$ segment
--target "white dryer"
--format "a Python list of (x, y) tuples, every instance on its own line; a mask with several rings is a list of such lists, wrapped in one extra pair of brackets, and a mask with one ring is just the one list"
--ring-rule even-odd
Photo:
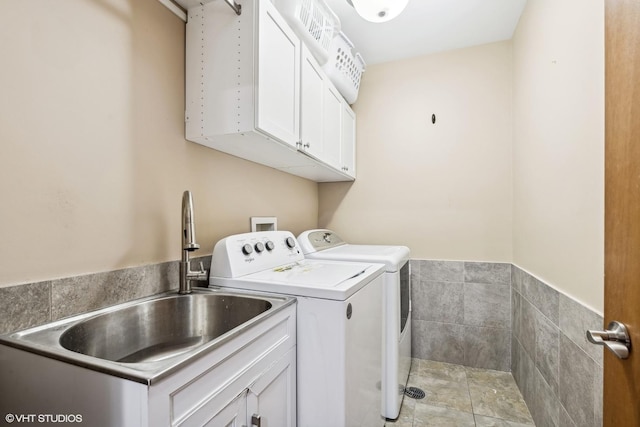
[(384, 373), (382, 386), (383, 396), (383, 416), (389, 419), (396, 419), (399, 414), (411, 365), (411, 296), (409, 262), (410, 250), (405, 246), (363, 245), (347, 244), (333, 231), (325, 229), (308, 230), (298, 236), (298, 241), (306, 259), (315, 259), (381, 263), (385, 265), (383, 296), (383, 317), (384, 321), (383, 332), (383, 369)]
[(306, 260), (293, 235), (286, 231), (266, 231), (229, 236), (216, 243), (212, 256), (209, 286), (257, 290), (293, 296), (297, 298), (297, 416), (298, 427), (382, 427), (386, 421), (381, 415), (382, 347), (381, 316), (384, 265), (379, 264), (316, 260)]

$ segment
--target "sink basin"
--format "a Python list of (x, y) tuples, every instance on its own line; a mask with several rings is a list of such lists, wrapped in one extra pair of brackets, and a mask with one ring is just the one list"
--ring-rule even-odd
[(140, 303), (135, 305), (99, 315), (80, 322), (67, 330), (60, 337), (60, 345), (69, 350), (98, 358), (117, 362), (134, 363), (155, 362), (187, 352), (217, 338), (270, 309), (272, 305), (268, 300), (223, 294), (199, 294), (173, 295)]
[(163, 378), (240, 335), (245, 331), (295, 302), (295, 298), (264, 293), (218, 288), (197, 288), (189, 295), (179, 295), (175, 292), (162, 294), (137, 300), (72, 317), (7, 335), (0, 336), (0, 343), (9, 346), (73, 364), (146, 384), (150, 384)]

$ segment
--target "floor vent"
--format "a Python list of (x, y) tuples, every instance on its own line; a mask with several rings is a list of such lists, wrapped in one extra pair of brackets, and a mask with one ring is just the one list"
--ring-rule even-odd
[(425, 392), (422, 390), (416, 387), (406, 387), (404, 391), (404, 394), (409, 397), (415, 399), (423, 399), (425, 396)]

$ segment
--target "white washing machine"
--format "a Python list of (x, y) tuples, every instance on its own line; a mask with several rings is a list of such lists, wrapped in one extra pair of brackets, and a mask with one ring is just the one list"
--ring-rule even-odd
[(209, 285), (213, 287), (225, 287), (264, 291), (297, 297), (297, 427), (382, 427), (386, 420), (381, 416), (382, 346), (381, 318), (384, 265), (380, 264), (347, 262), (305, 259), (293, 234), (286, 231), (265, 231), (230, 236), (218, 241), (213, 250)]
[(383, 263), (385, 267), (383, 295), (383, 317), (384, 321), (383, 332), (384, 336), (383, 341), (383, 416), (390, 419), (396, 419), (399, 414), (411, 365), (411, 298), (409, 262), (410, 250), (405, 246), (363, 245), (346, 244), (334, 231), (324, 229), (306, 231), (297, 238), (306, 259), (315, 259)]

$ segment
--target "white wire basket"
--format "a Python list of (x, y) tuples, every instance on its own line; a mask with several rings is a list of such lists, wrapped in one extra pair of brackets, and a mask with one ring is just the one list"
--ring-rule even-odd
[(322, 65), (327, 62), (332, 41), (340, 31), (340, 21), (338, 17), (323, 0), (272, 0), (276, 7), (309, 49), (320, 65)]
[(332, 41), (329, 53), (329, 59), (327, 63), (323, 65), (323, 69), (329, 78), (341, 94), (349, 104), (353, 104), (357, 100), (360, 84), (361, 76), (365, 69), (366, 65), (362, 57), (359, 53), (353, 54), (354, 45), (346, 36), (344, 33), (340, 32)]

